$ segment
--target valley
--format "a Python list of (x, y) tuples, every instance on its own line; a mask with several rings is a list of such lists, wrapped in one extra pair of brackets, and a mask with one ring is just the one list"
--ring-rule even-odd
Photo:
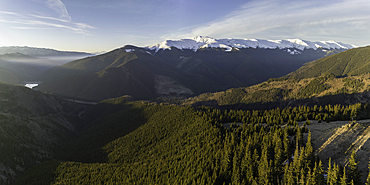
[[(33, 76), (38, 85), (35, 89), (21, 86), (16, 82), (0, 83), (0, 143), (1, 151), (0, 166), (0, 184), (285, 184), (338, 182), (342, 179), (348, 183), (363, 184), (367, 179), (369, 141), (370, 109), (369, 103), (370, 74), (363, 69), (367, 66), (367, 48), (336, 48), (333, 44), (316, 48), (290, 47), (291, 43), (297, 44), (304, 41), (286, 40), (279, 42), (288, 46), (283, 48), (261, 40), (259, 47), (239, 47), (241, 40), (217, 40), (207, 37), (197, 37), (189, 40), (169, 41), (147, 48), (128, 45), (97, 56), (83, 58), (49, 68)], [(319, 44), (306, 41), (307, 45), (315, 47)], [(4, 68), (4, 74), (10, 74), (9, 68)]]

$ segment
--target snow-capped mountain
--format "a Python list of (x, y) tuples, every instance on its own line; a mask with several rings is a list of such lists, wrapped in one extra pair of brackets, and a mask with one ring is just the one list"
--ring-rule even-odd
[(306, 49), (312, 49), (316, 50), (320, 48), (329, 50), (334, 49), (351, 49), (357, 46), (349, 44), (344, 44), (340, 42), (332, 41), (322, 41), (314, 42), (298, 39), (275, 40), (253, 39), (216, 39), (209, 37), (201, 36), (197, 36), (188, 39), (172, 40), (167, 40), (163, 42), (153, 45), (147, 47), (148, 49), (158, 51), (162, 49), (164, 50), (167, 49), (171, 50), (171, 46), (180, 49), (180, 50), (187, 49), (193, 50), (194, 52), (201, 48), (222, 48), (227, 49), (224, 51), (231, 51), (233, 47), (238, 49), (245, 48), (253, 48), (276, 49), (285, 49), (288, 53), (292, 54), (296, 54), (301, 53), (295, 49), (302, 51)]

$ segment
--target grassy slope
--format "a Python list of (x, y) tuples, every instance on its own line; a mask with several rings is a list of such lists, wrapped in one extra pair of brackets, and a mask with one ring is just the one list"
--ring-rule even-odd
[(302, 67), (296, 71), (286, 76), (288, 77), (295, 78), (306, 78), (317, 77), (326, 74), (332, 74), (336, 76), (345, 76), (367, 74), (370, 70), (370, 47), (360, 47), (362, 48), (357, 48), (345, 51), (341, 53), (313, 61)]
[[(300, 79), (272, 79), (266, 82), (252, 86), (244, 88), (230, 89), (225, 91), (214, 93), (207, 93), (185, 100), (183, 104), (213, 103), (213, 105), (225, 105), (246, 104), (257, 105), (255, 104), (278, 103), (276, 106), (284, 107), (288, 105), (293, 106), (296, 105), (288, 103), (294, 101), (302, 103), (308, 103), (312, 104), (319, 103), (318, 100), (323, 100), (321, 103), (325, 102), (325, 99), (329, 99), (327, 103), (336, 104), (336, 103), (347, 104), (351, 104), (359, 102), (363, 103), (368, 102), (366, 97), (370, 87), (370, 75), (366, 74), (366, 75), (353, 76), (349, 77), (337, 78), (330, 76), (314, 78)], [(343, 99), (343, 96), (351, 96), (352, 98)]]

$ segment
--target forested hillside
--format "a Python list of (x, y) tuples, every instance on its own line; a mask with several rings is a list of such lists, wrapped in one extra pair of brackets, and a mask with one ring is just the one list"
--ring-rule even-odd
[[(339, 164), (329, 163), (329, 169), (314, 155), (314, 147), (311, 141), (311, 134), (307, 127), (310, 123), (309, 119), (328, 120), (347, 120), (351, 118), (369, 117), (369, 104), (359, 104), (348, 106), (334, 105), (336, 106), (297, 107), (262, 111), (220, 110), (207, 107), (172, 106), (146, 102), (127, 102), (125, 98), (103, 101), (96, 107), (86, 112), (87, 117), (95, 120), (59, 151), (59, 156), (54, 160), (41, 164), (30, 170), (16, 184), (152, 184), (289, 184), (308, 183), (323, 184), (327, 181), (335, 183), (340, 181), (348, 183), (353, 182), (357, 185), (360, 177), (355, 153), (348, 156), (349, 164), (344, 168)], [(106, 110), (101, 112), (99, 118), (92, 118), (100, 110)], [(328, 174), (326, 181), (323, 174)], [(366, 177), (368, 172), (362, 172)], [(303, 125), (297, 121), (304, 121)], [(369, 161), (360, 161), (365, 164)]]
[(171, 100), (172, 102), (180, 104), (206, 105), (216, 107), (236, 108), (245, 109), (270, 109), (278, 107), (282, 108), (290, 106), (295, 106), (306, 105), (312, 107), (315, 105), (320, 106), (320, 105), (324, 106), (328, 104), (336, 104), (349, 105), (357, 103), (370, 103), (368, 100), (370, 87), (370, 77), (369, 73), (364, 75), (345, 77), (336, 77), (332, 75), (328, 75), (314, 78), (299, 79), (285, 78), (271, 79), (263, 83), (249, 87), (243, 88), (235, 88), (215, 93), (207, 93), (181, 101), (177, 101)]
[(21, 79), (20, 76), (19, 76), (14, 72), (2, 67), (0, 67), (0, 81), (3, 82), (9, 83), (13, 84), (20, 83)]
[(34, 91), (25, 87), (16, 86), (0, 83), (0, 175), (0, 184), (6, 184), (17, 178), (27, 170), (33, 166), (47, 160), (49, 160), (55, 156), (54, 150), (62, 145), (66, 140), (77, 132), (77, 130), (83, 123), (77, 116), (79, 112), (85, 110), (84, 106), (73, 103), (51, 95)]
[(296, 78), (306, 78), (317, 77), (323, 75), (332, 74), (336, 76), (346, 76), (357, 75), (368, 74), (370, 70), (370, 63), (369, 65), (370, 59), (370, 46), (364, 47), (348, 50), (338, 54), (319, 59), (315, 61), (308, 63), (304, 66), (297, 70), (287, 75), (287, 77)]

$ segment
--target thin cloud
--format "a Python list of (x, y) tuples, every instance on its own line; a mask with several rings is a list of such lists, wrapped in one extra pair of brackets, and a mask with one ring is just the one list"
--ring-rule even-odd
[(57, 0), (32, 0), (35, 2), (42, 3), (46, 5), (49, 8), (56, 12), (59, 16), (59, 17), (67, 20), (71, 20), (71, 17), (68, 12), (66, 6), (61, 2), (63, 1)]
[(41, 16), (32, 14), (28, 14), (31, 16), (36, 18), (45, 19), (54, 20), (62, 22), (71, 22), (63, 19), (60, 19), (52, 17)]
[(46, 28), (32, 27), (12, 27), (13, 29), (26, 30), (33, 30), (48, 29), (53, 29), (51, 28)]
[[(224, 16), (222, 19), (207, 23), (194, 29), (179, 30), (177, 33), (165, 35), (163, 37), (181, 38), (190, 37), (197, 35), (207, 35), (215, 37), (231, 37), (248, 38), (252, 37), (256, 38), (279, 39), (298, 37), (308, 39), (330, 38), (334, 36), (333, 40), (341, 38), (365, 29), (370, 30), (370, 15), (368, 11), (370, 8), (370, 1), (366, 0), (347, 0), (335, 1), (303, 0), (299, 1), (277, 0), (254, 0), (240, 7), (240, 9)], [(356, 35), (352, 37), (364, 37), (364, 35)]]
[(75, 23), (71, 21), (52, 17), (42, 16), (31, 14), (24, 14), (12, 12), (6, 12), (0, 11), (0, 15), (4, 15), (5, 18), (0, 18), (0, 22), (1, 22), (13, 24), (17, 25), (11, 27), (15, 29), (20, 29), (24, 30), (29, 29), (66, 29), (72, 31), (72, 32), (86, 35), (90, 35), (88, 29), (94, 29), (96, 28), (92, 26), (84, 23)]
[(59, 0), (47, 0), (46, 5), (50, 8), (57, 12), (60, 16), (60, 17), (65, 18), (69, 20), (71, 20), (71, 18), (68, 13), (66, 6)]
[(14, 15), (18, 15), (16, 13), (4, 11), (0, 11), (1, 14), (5, 14)]

